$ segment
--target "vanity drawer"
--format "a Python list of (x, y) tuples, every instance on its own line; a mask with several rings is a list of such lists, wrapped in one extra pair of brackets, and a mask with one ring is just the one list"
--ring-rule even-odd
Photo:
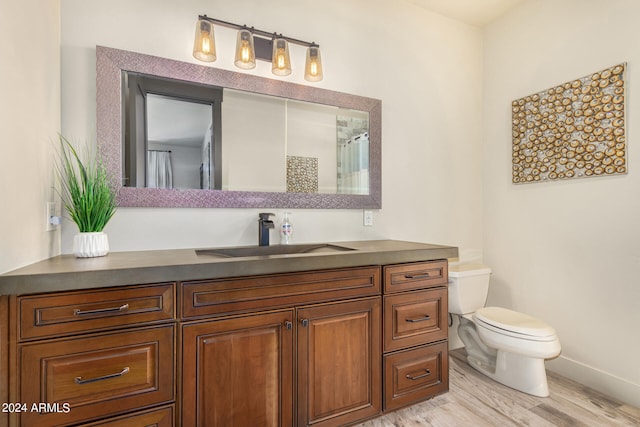
[(385, 387), (384, 410), (386, 411), (409, 405), (416, 402), (421, 401), (447, 391), (449, 387), (447, 341), (435, 344), (424, 346), (409, 350), (397, 352), (384, 357)]
[(448, 265), (447, 260), (436, 260), (438, 261), (422, 262), (396, 265), (384, 266), (384, 293), (390, 293), (446, 285), (448, 281)]
[(173, 405), (147, 411), (137, 412), (133, 414), (129, 414), (118, 417), (89, 424), (84, 424), (80, 427), (170, 427), (174, 426), (175, 410)]
[(222, 315), (255, 311), (351, 298), (380, 295), (380, 266), (314, 271), (210, 280), (186, 282), (181, 283), (182, 318)]
[(136, 329), (118, 333), (97, 335), (35, 343), (21, 344), (18, 349), (19, 363), (19, 401), (31, 404), (35, 402), (58, 403), (61, 410), (57, 412), (41, 413), (30, 411), (21, 414), (21, 425), (36, 425), (40, 427), (64, 425), (97, 419), (120, 414), (157, 404), (170, 403), (174, 400), (174, 325)]
[(384, 297), (384, 352), (390, 351), (447, 339), (448, 335), (447, 312), (447, 288), (442, 287), (423, 291), (408, 292)]
[(174, 304), (174, 283), (159, 284), (103, 289), (87, 291), (69, 292), (20, 297), (18, 302), (20, 313), (20, 340), (68, 335), (85, 332), (91, 332), (135, 324), (173, 320), (175, 311)]

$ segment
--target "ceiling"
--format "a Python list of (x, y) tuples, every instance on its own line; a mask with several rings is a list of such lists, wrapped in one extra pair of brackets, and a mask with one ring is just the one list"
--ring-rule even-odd
[(409, 2), (450, 18), (458, 20), (474, 26), (482, 27), (501, 16), (509, 10), (510, 10), (526, 0), (406, 0)]

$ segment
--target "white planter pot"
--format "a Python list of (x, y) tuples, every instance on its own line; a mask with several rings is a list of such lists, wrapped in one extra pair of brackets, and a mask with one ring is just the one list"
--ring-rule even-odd
[(73, 245), (73, 252), (76, 257), (81, 258), (98, 257), (107, 255), (109, 251), (108, 235), (103, 232), (82, 232), (74, 236)]

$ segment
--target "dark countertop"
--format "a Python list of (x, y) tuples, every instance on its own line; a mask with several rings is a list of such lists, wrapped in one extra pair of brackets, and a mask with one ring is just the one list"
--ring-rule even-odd
[(0, 295), (12, 294), (16, 295), (33, 293), (176, 281), (219, 278), (360, 266), (390, 264), (451, 258), (459, 256), (457, 247), (392, 240), (374, 240), (370, 241), (332, 242), (337, 245), (353, 249), (349, 251), (257, 256), (231, 258), (208, 255), (197, 255), (194, 249), (159, 250), (149, 251), (113, 252), (104, 257), (94, 258), (77, 258), (73, 255), (61, 255), (0, 275)]

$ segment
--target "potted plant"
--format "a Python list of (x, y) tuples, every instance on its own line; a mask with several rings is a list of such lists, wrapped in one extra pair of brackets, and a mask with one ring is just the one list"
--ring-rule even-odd
[(71, 143), (60, 134), (59, 139), (60, 144), (59, 157), (57, 168), (60, 185), (60, 194), (63, 206), (73, 221), (77, 225), (79, 232), (74, 238), (73, 251), (77, 258), (105, 256), (109, 250), (108, 238), (103, 229), (114, 214), (116, 209), (116, 190), (111, 184), (106, 169), (98, 155), (87, 155), (87, 159), (83, 159)]

